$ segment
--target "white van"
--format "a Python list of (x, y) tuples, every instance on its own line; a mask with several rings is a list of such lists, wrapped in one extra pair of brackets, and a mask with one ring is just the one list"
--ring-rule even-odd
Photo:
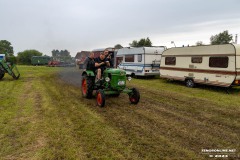
[(195, 83), (199, 83), (209, 85), (219, 86), (224, 87), (228, 87), (236, 85), (240, 85), (240, 45), (234, 44), (226, 44), (222, 45), (217, 45), (199, 46), (187, 47), (175, 48), (171, 48), (163, 52), (161, 63), (160, 77), (175, 80), (185, 81), (187, 87), (194, 87)]
[(127, 75), (136, 76), (152, 76), (159, 75), (160, 62), (162, 53), (165, 49), (165, 47), (161, 46), (159, 47), (141, 47), (133, 48), (129, 47), (123, 48), (118, 50), (116, 57), (116, 65), (117, 67), (126, 71)]

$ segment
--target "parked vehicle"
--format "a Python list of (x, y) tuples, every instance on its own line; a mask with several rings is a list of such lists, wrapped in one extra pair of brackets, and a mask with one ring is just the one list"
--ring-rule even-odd
[(5, 75), (5, 73), (7, 73), (15, 79), (17, 80), (20, 76), (20, 74), (18, 70), (16, 65), (5, 61), (5, 54), (0, 54), (0, 81)]
[(240, 45), (234, 44), (225, 44), (223, 45), (215, 45), (199, 46), (187, 47), (175, 48), (171, 48), (163, 52), (161, 63), (160, 77), (175, 80), (185, 81), (187, 87), (194, 87), (195, 83), (225, 87), (235, 86), (236, 85), (240, 85)]
[(129, 47), (123, 48), (118, 50), (116, 58), (116, 66), (126, 71), (127, 75), (136, 76), (152, 76), (159, 75), (160, 63), (162, 53), (165, 49), (165, 47), (164, 46), (161, 46), (157, 47), (143, 47), (133, 48)]
[(31, 64), (34, 65), (48, 65), (48, 62), (51, 61), (51, 57), (47, 56), (32, 56), (31, 60)]
[(60, 65), (60, 61), (49, 60), (51, 61), (48, 62), (48, 66), (51, 67), (55, 67), (59, 65)]

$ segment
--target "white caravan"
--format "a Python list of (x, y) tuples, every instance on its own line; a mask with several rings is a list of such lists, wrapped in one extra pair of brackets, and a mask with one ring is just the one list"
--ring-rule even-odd
[(199, 46), (176, 48), (171, 48), (163, 52), (161, 63), (160, 77), (175, 80), (185, 81), (187, 87), (194, 87), (194, 83), (199, 83), (209, 85), (228, 87), (238, 85), (240, 85), (240, 45), (236, 44), (226, 44), (224, 45), (217, 45)]
[(143, 47), (133, 48), (129, 47), (123, 48), (118, 50), (116, 58), (116, 65), (117, 67), (126, 71), (127, 75), (136, 76), (152, 76), (159, 75), (160, 62), (162, 53), (165, 49), (165, 47), (160, 46), (162, 47)]

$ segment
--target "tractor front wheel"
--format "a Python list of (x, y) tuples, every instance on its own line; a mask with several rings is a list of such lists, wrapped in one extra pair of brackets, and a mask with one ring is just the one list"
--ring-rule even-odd
[(139, 91), (135, 88), (132, 88), (132, 92), (133, 93), (129, 94), (129, 99), (132, 104), (137, 104), (138, 103), (140, 99), (140, 95)]
[(97, 92), (96, 101), (97, 99), (97, 105), (100, 107), (104, 107), (105, 103), (105, 95), (103, 91), (104, 90), (99, 89)]
[(93, 89), (93, 81), (91, 77), (83, 76), (82, 79), (82, 86), (81, 90), (82, 88), (82, 93), (83, 97), (87, 98), (91, 98), (92, 97)]

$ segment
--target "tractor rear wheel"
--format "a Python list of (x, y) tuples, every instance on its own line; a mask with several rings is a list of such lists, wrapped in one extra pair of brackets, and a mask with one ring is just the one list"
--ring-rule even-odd
[(0, 81), (4, 76), (5, 75), (4, 71), (1, 70), (1, 67), (0, 70)]
[(105, 95), (103, 91), (104, 90), (99, 89), (97, 92), (96, 101), (97, 99), (97, 105), (100, 107), (104, 107), (105, 103)]
[(0, 73), (0, 80), (4, 77), (4, 73)]
[(91, 98), (93, 93), (93, 81), (91, 77), (83, 76), (82, 79), (82, 89), (81, 87), (83, 97), (87, 98)]
[(140, 95), (139, 91), (135, 88), (132, 88), (132, 92), (133, 93), (129, 94), (129, 99), (132, 104), (137, 104), (138, 103), (140, 99)]

